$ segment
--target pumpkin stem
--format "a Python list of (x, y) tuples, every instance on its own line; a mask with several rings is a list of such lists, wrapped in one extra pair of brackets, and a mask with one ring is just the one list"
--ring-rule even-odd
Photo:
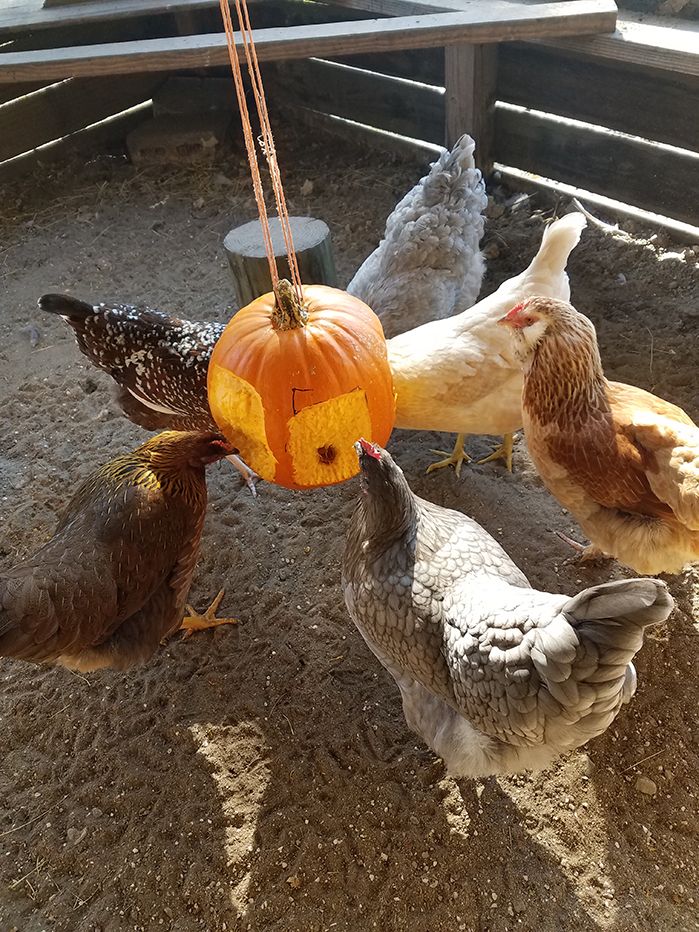
[(300, 303), (295, 288), (287, 279), (280, 279), (275, 290), (275, 306), (272, 313), (272, 323), (275, 329), (284, 330), (294, 329), (304, 326), (308, 318), (308, 313)]

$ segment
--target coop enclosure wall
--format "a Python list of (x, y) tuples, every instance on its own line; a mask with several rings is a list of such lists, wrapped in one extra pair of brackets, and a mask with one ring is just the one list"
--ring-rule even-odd
[[(647, 60), (661, 63), (659, 68), (637, 61), (614, 60), (613, 36), (545, 44), (517, 43), (352, 55), (330, 58), (264, 64), (264, 75), (271, 103), (311, 121), (341, 124), (358, 139), (369, 127), (438, 147), (459, 131), (475, 131), (463, 112), (447, 106), (448, 95), (459, 95), (469, 70), (460, 68), (474, 49), (485, 49), (493, 70), (482, 90), (494, 99), (487, 121), (474, 118), (476, 140), (501, 170), (528, 173), (585, 190), (689, 224), (699, 224), (699, 31), (694, 56), (680, 56), (655, 48)], [(151, 112), (151, 98), (168, 76), (176, 71), (0, 85), (0, 178), (9, 176), (21, 156), (34, 151), (41, 160), (62, 155), (65, 140), (79, 144), (83, 138), (102, 144), (117, 141)], [(95, 3), (71, 4), (71, 21), (38, 31), (31, 28), (14, 32), (0, 19), (0, 38), (14, 51), (124, 42), (179, 35), (221, 32), (216, 4), (195, 0), (188, 12), (150, 12), (113, 19), (102, 14), (83, 23), (80, 11)], [(345, 5), (366, 6), (369, 0), (344, 0), (341, 6), (303, 0), (259, 0), (251, 4), (254, 25), (261, 28), (372, 19), (379, 14)], [(148, 0), (137, 0), (145, 11)]]

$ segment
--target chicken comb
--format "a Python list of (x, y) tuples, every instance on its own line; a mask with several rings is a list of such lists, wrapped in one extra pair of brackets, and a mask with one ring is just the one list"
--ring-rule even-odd
[(526, 308), (528, 301), (523, 301), (514, 306), (507, 314), (504, 319), (507, 320), (511, 320), (515, 318), (519, 312), (520, 312)]
[(377, 460), (380, 460), (381, 452), (379, 446), (361, 438), (358, 441), (363, 453), (368, 455)]

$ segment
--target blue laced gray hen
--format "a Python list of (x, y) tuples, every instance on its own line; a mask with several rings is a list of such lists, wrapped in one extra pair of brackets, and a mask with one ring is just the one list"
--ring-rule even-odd
[(412, 493), (402, 472), (385, 450), (361, 440), (360, 449), (362, 497), (351, 522), (343, 564), (343, 589), (349, 613), (374, 654), (393, 676), (401, 692), (406, 722), (444, 761), (454, 777), (481, 776), (547, 767), (557, 755), (580, 746), (604, 731), (636, 690), (636, 674), (631, 661), (642, 645), (645, 626), (666, 620), (674, 604), (663, 582), (653, 579), (629, 579), (588, 588), (574, 597), (537, 591), (494, 539), (474, 521), (460, 513), (424, 501)]

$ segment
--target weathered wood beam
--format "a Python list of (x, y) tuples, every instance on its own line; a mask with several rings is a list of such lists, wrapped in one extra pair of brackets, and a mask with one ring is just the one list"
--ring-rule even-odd
[(396, 77), (372, 73), (347, 65), (312, 59), (307, 61), (282, 63), (265, 77), (266, 86), (273, 92), (273, 99), (300, 103), (317, 111), (351, 120), (411, 138), (418, 132), (421, 139), (440, 145), (444, 143), (444, 94), (441, 88), (429, 87)]
[(532, 41), (538, 45), (544, 45), (596, 59), (607, 59), (611, 61), (664, 70), (687, 75), (699, 75), (699, 23), (682, 20), (673, 21), (644, 16), (641, 22), (634, 14), (624, 13), (618, 17), (616, 33), (584, 37), (567, 37), (554, 40), (544, 37)]
[(465, 44), (445, 47), (445, 128), (446, 144), (450, 149), (463, 133), (468, 133), (476, 142), (475, 156), (477, 164), (485, 176), (491, 173), (493, 158), (494, 128), (493, 113), (497, 74), (497, 47), (490, 45)]
[(697, 225), (699, 197), (699, 153), (679, 150), (611, 132), (579, 122), (557, 118), (547, 114), (534, 113), (513, 105), (498, 103), (495, 110), (496, 142), (497, 159), (499, 163), (582, 188), (646, 210)]
[(12, 32), (32, 31), (121, 19), (142, 15), (156, 15), (213, 8), (218, 6), (218, 0), (91, 0), (45, 7), (42, 0), (27, 0), (23, 3), (10, 5), (0, 4), (0, 34)]
[[(527, 5), (500, 0), (480, 1), (461, 12), (259, 30), (255, 36), (258, 58), (264, 61), (441, 46), (471, 42), (476, 44), (527, 39), (532, 37), (568, 35), (575, 32), (598, 32), (613, 29), (616, 18), (616, 7), (613, 0), (579, 0)], [(227, 49), (225, 35), (187, 36), (88, 46), (0, 54), (0, 82), (51, 80), (73, 76), (88, 76), (207, 67), (227, 63)]]
[[(557, 38), (547, 37), (528, 39), (530, 43), (543, 45), (596, 59), (602, 58), (617, 62), (671, 71), (683, 74), (699, 74), (699, 22), (680, 19), (673, 20), (621, 11), (617, 17), (616, 30), (610, 29), (605, 35), (582, 35)], [(465, 8), (471, 0), (333, 0), (334, 5), (380, 13), (401, 15), (451, 11)]]
[[(596, 60), (592, 66), (588, 60), (561, 50), (534, 46), (528, 43), (499, 46), (497, 94), (499, 100), (545, 112), (576, 119), (652, 140), (699, 152), (699, 76), (674, 74), (664, 71), (635, 68), (607, 60)], [(697, 119), (687, 118), (691, 114), (697, 114)]]
[(49, 145), (0, 164), (0, 181), (4, 183), (21, 177), (40, 165), (61, 162), (72, 152), (103, 152), (106, 146), (116, 143), (122, 143), (127, 134), (134, 128), (152, 115), (152, 108), (145, 103), (104, 120), (97, 125), (83, 129)]
[(123, 77), (116, 82), (108, 78), (74, 79), (55, 84), (8, 103), (0, 109), (0, 162), (52, 141), (69, 135), (110, 116), (147, 100), (163, 79), (160, 75), (133, 75)]

